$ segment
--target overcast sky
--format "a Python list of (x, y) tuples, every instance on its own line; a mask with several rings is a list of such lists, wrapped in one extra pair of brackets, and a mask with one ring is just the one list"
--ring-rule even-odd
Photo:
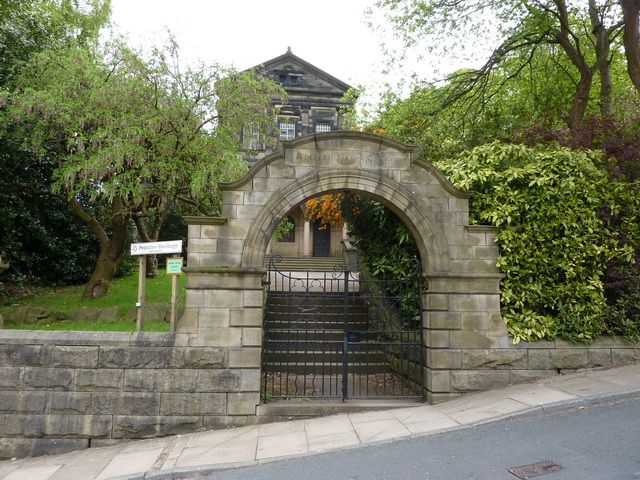
[[(126, 36), (131, 46), (146, 48), (152, 45), (161, 46), (167, 40), (167, 30), (171, 31), (179, 43), (183, 60), (189, 63), (201, 61), (207, 64), (216, 62), (242, 70), (257, 65), (286, 52), (287, 47), (291, 47), (293, 53), (352, 86), (364, 86), (367, 92), (366, 101), (374, 104), (385, 82), (395, 85), (415, 71), (419, 79), (431, 81), (470, 63), (453, 62), (450, 56), (417, 60), (416, 52), (408, 54), (409, 64), (403, 72), (392, 68), (392, 75), (382, 75), (386, 66), (381, 43), (398, 51), (401, 47), (388, 35), (374, 31), (366, 25), (365, 10), (373, 5), (376, 0), (288, 0), (112, 0), (112, 18), (117, 32)], [(378, 14), (377, 22), (382, 23)]]
[(163, 43), (168, 28), (176, 36), (184, 59), (189, 62), (200, 61), (207, 63), (217, 62), (243, 70), (285, 53), (288, 46), (292, 48), (293, 53), (351, 85), (365, 84), (369, 85), (383, 81), (380, 72), (384, 59), (380, 51), (380, 40), (365, 24), (364, 12), (373, 0), (274, 1), (270, 0), (112, 0), (113, 20), (119, 32), (127, 36), (132, 46), (145, 46)]

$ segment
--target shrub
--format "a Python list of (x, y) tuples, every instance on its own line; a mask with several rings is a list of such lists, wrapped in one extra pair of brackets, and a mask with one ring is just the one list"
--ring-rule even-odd
[[(436, 163), (457, 187), (476, 192), (470, 203), (470, 223), (487, 223), (502, 227), (496, 239), (502, 250), (497, 264), (505, 276), (502, 285), (502, 312), (514, 341), (552, 339), (559, 335), (573, 341), (589, 341), (606, 331), (611, 331), (616, 319), (607, 318), (607, 307), (602, 278), (610, 262), (631, 265), (639, 235), (636, 214), (640, 201), (637, 190), (621, 180), (616, 180), (600, 166), (603, 160), (601, 153), (549, 147), (532, 148), (521, 145), (491, 143), (466, 152), (451, 160)], [(619, 325), (619, 333), (630, 334), (638, 328)], [(625, 231), (625, 240), (619, 234), (621, 229)]]

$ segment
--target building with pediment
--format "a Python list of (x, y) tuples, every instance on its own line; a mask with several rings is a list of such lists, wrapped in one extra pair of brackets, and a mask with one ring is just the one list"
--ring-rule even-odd
[[(277, 129), (275, 133), (280, 141), (289, 141), (305, 135), (341, 130), (344, 122), (342, 109), (354, 105), (351, 101), (344, 100), (344, 96), (351, 86), (312, 64), (297, 56), (288, 47), (287, 52), (252, 68), (282, 86), (287, 93), (287, 100), (273, 99), (272, 104), (277, 113)], [(335, 257), (341, 255), (341, 240), (347, 237), (345, 226), (333, 225), (321, 225), (306, 218), (304, 203), (295, 208), (287, 214), (288, 220), (295, 225), (292, 231), (280, 240), (273, 238), (267, 251), (287, 257)], [(245, 157), (250, 167), (273, 152), (273, 143), (261, 137), (261, 133), (246, 127), (242, 132), (242, 144), (245, 149)]]

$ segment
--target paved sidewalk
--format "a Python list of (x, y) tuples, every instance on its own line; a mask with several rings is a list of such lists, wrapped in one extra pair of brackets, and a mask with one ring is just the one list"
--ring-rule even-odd
[(181, 479), (194, 478), (219, 469), (317, 453), (462, 428), (511, 416), (564, 409), (637, 395), (640, 400), (640, 364), (606, 370), (593, 370), (471, 395), (433, 406), (425, 405), (390, 410), (338, 415), (328, 417), (205, 432), (132, 442), (115, 446), (91, 449), (55, 456), (0, 462), (0, 478), (7, 480), (34, 480)]

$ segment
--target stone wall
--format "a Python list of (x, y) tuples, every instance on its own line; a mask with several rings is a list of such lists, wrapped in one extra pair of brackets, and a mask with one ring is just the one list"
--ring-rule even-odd
[[(255, 414), (259, 399), (259, 348), (246, 349), (235, 347), (188, 346), (190, 336), (181, 334), (106, 332), (0, 331), (0, 459), (63, 452), (108, 444), (126, 439), (145, 438), (253, 423), (260, 420)], [(426, 373), (432, 401), (437, 402), (469, 392), (485, 390), (533, 379), (571, 372), (583, 368), (616, 366), (640, 361), (640, 346), (617, 338), (604, 338), (588, 346), (571, 344), (563, 341), (527, 343), (503, 348), (472, 348), (468, 338), (459, 349), (457, 336), (447, 332), (442, 338), (442, 347), (428, 347)]]
[(431, 401), (435, 403), (460, 396), (465, 393), (481, 391), (571, 372), (587, 368), (615, 367), (640, 361), (640, 343), (632, 343), (620, 338), (612, 337), (603, 337), (589, 345), (571, 343), (561, 340), (552, 341), (526, 342), (516, 345), (509, 344), (506, 348), (470, 348), (475, 339), (478, 347), (485, 345), (480, 336), (472, 340), (467, 339), (464, 348), (456, 348), (455, 340), (449, 337), (449, 347), (428, 349), (427, 363), (430, 367), (427, 373), (431, 388)]
[(0, 458), (63, 452), (130, 438), (143, 438), (232, 425), (241, 425), (253, 421), (259, 392), (246, 390), (258, 388), (260, 372), (257, 368), (244, 368), (242, 358), (235, 349), (204, 346), (187, 347), (188, 337), (184, 335), (151, 333), (10, 331), (0, 329)]

